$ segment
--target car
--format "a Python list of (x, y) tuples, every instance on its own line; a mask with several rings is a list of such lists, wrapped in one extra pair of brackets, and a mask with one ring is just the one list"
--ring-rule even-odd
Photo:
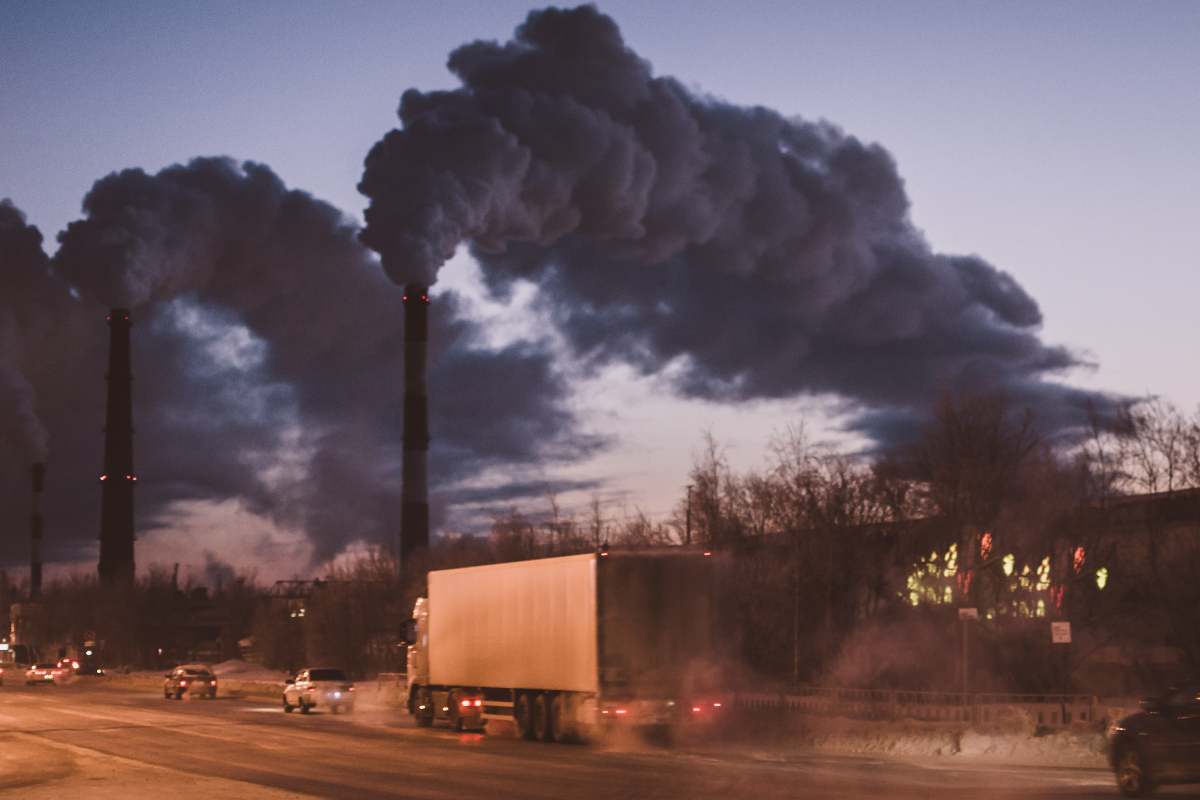
[(282, 697), (283, 710), (288, 713), (297, 708), (303, 713), (307, 713), (316, 708), (329, 708), (334, 715), (342, 711), (352, 712), (354, 708), (354, 686), (343, 670), (335, 668), (309, 668), (300, 671), (297, 675), (286, 682)]
[(25, 677), (27, 685), (35, 685), (47, 683), (53, 683), (61, 674), (56, 664), (46, 663), (38, 663), (30, 666), (25, 672)]
[(1143, 699), (1141, 703), (1142, 711), (1128, 716), (1111, 725), (1108, 731), (1108, 755), (1120, 792), (1129, 797), (1143, 797), (1159, 786), (1171, 784), (1200, 783), (1200, 684), (1169, 689), (1163, 696)]
[(70, 677), (78, 674), (80, 668), (80, 664), (78, 660), (71, 658), (62, 658), (56, 663), (56, 668), (61, 676), (66, 677)]
[(218, 681), (216, 676), (209, 667), (203, 664), (185, 664), (177, 667), (165, 675), (164, 686), (164, 699), (182, 699), (185, 693), (211, 699), (215, 699), (218, 689)]

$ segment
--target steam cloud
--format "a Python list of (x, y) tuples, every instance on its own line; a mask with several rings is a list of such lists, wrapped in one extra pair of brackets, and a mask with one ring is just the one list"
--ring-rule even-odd
[(673, 78), (654, 75), (649, 64), (626, 46), (615, 22), (591, 6), (533, 11), (508, 43), (476, 41), (451, 53), (448, 66), (463, 85), (454, 91), (404, 92), (398, 112), (403, 128), (391, 131), (369, 152), (359, 190), (370, 198), (362, 240), (381, 254), (386, 273), (396, 282), (434, 283), (439, 267), (463, 241), (470, 244), (492, 289), (501, 296), (522, 279), (539, 285), (540, 296), (577, 352), (595, 360), (622, 360), (653, 374), (670, 364), (685, 395), (714, 399), (784, 398), (807, 392), (839, 395), (858, 415), (856, 424), (883, 442), (906, 438), (938, 392), (957, 387), (1002, 388), (1016, 401), (1033, 406), (1052, 428), (1080, 422), (1090, 401), (1105, 408), (1106, 398), (1044, 380), (1080, 363), (1069, 351), (1041, 343), (1039, 306), (1012, 277), (977, 257), (936, 254), (910, 220), (908, 198), (893, 159), (882, 146), (863, 143), (829, 123), (790, 119), (767, 108), (738, 106), (693, 93)]
[[(288, 187), (265, 165), (205, 157), (152, 174), (130, 169), (100, 179), (84, 199), (85, 216), (63, 231), (50, 273), (37, 236), (23, 270), (42, 269), (53, 297), (15, 303), (16, 314), (64, 330), (60, 336), (26, 337), (25, 366), (0, 352), (0, 366), (36, 387), (41, 415), (56, 437), (55, 478), (46, 501), (55, 511), (46, 543), (50, 559), (78, 557), (97, 531), (105, 352), (104, 308), (134, 307), (134, 405), (139, 482), (138, 531), (169, 524), (178, 501), (239, 498), (249, 509), (306, 530), (319, 560), (330, 557), (355, 539), (389, 545), (399, 522), (402, 306), (371, 253), (358, 242), (358, 230), (334, 207)], [(441, 292), (432, 315), (431, 390), (446, 398), (482, 379), (501, 390), (487, 398), (479, 394), (433, 408), (434, 452), (431, 474), (448, 495), (489, 468), (526, 465), (585, 452), (599, 443), (580, 432), (566, 404), (568, 389), (543, 342), (525, 341), (498, 348), (487, 346), (478, 324), (466, 318), (454, 293)], [(6, 474), (0, 492), (7, 508), (26, 503), (28, 479)], [(4, 543), (0, 560), (21, 561), (19, 541)], [(434, 495), (435, 513), (445, 514), (446, 496)], [(26, 364), (42, 364), (41, 372), (30, 373)]]

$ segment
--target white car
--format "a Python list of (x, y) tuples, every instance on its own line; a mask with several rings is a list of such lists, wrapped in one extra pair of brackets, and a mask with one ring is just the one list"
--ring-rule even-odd
[(332, 668), (309, 668), (299, 672), (293, 679), (289, 679), (284, 689), (282, 698), (283, 710), (289, 713), (297, 707), (303, 714), (317, 708), (328, 708), (335, 714), (341, 711), (353, 712), (354, 703), (354, 686), (343, 670)]

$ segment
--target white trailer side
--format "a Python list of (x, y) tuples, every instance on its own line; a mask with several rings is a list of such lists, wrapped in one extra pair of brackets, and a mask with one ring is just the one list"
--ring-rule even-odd
[(527, 688), (594, 694), (598, 692), (596, 554), (573, 556), (429, 572), (429, 683), (442, 686)]

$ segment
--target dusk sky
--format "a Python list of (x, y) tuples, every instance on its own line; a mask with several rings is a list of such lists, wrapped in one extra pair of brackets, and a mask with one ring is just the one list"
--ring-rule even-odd
[[(809, 123), (825, 120), (891, 154), (909, 200), (908, 218), (935, 253), (977, 257), (1014, 279), (1040, 308), (1042, 323), (1011, 322), (1045, 344), (1096, 365), (1036, 374), (1050, 384), (1126, 396), (1159, 395), (1190, 411), (1200, 404), (1200, 380), (1195, 369), (1196, 298), (1200, 292), (1200, 5), (1186, 2), (1132, 3), (666, 3), (604, 2), (629, 48), (698, 97), (710, 96), (734, 107), (762, 106)], [(367, 151), (394, 127), (401, 92), (459, 88), (445, 64), (452, 50), (473, 40), (507, 41), (535, 4), (506, 2), (19, 3), (0, 1), (0, 190), (41, 232), (48, 257), (96, 180), (132, 166), (151, 174), (201, 155), (265, 164), (285, 185), (333, 205), (360, 226), (369, 199), (357, 191)], [(479, 265), (464, 246), (444, 267), (432, 295), (450, 291), (475, 345), (502, 349), (514, 367), (563, 390), (558, 401), (512, 408), (541, 416), (518, 433), (488, 431), (490, 450), (457, 441), (439, 457), (479, 465), (469, 476), (452, 468), (460, 501), (481, 486), (490, 491), (478, 512), (516, 506), (540, 517), (550, 491), (572, 512), (599, 496), (613, 517), (637, 509), (663, 520), (678, 501), (703, 432), (709, 430), (739, 468), (762, 464), (771, 437), (802, 420), (817, 437), (861, 447), (874, 422), (843, 432), (864, 404), (872, 410), (912, 399), (842, 375), (809, 382), (780, 378), (777, 364), (738, 376), (738, 392), (710, 389), (727, 354), (692, 348), (675, 328), (653, 333), (661, 370), (592, 342), (579, 319), (557, 331), (533, 287), (519, 283), (509, 308), (484, 286), (504, 264)], [(257, 568), (261, 578), (287, 577), (372, 538), (374, 528), (332, 515), (326, 524), (349, 527), (315, 549), (302, 529), (314, 521), (280, 512), (273, 491), (296, 472), (296, 486), (315, 479), (302, 439), (308, 418), (358, 420), (364, 440), (387, 450), (349, 397), (325, 396), (285, 367), (246, 386), (284, 399), (264, 416), (276, 450), (255, 449), (261, 494), (195, 478), (187, 491), (167, 498), (139, 533), (138, 566), (181, 561), (200, 571), (209, 557)], [(253, 373), (258, 346), (250, 316), (221, 317), (225, 295), (179, 300), (162, 323), (212, 343), (215, 363)], [(49, 429), (51, 486), (58, 452), (94, 452), (93, 473), (100, 460), (99, 415), (94, 441), (64, 443), (65, 432)], [(547, 377), (522, 341), (553, 339), (557, 377)], [(534, 458), (506, 436), (555, 436), (554, 457)], [(60, 563), (88, 562), (88, 532), (65, 534), (80, 546), (48, 549)], [(475, 413), (485, 413), (495, 388), (461, 383), (457, 394), (487, 398)], [(21, 566), (23, 541), (0, 550), (0, 565)], [(443, 530), (467, 525), (448, 498)], [(171, 432), (164, 420), (139, 428), (139, 454), (150, 431)], [(572, 434), (564, 437), (554, 414), (574, 414)], [(186, 441), (220, 450), (222, 441), (193, 433)], [(399, 342), (393, 371), (377, 378), (400, 386)], [(23, 484), (0, 489), (4, 501), (23, 497)], [(380, 281), (378, 293), (392, 292), (400, 319), (399, 288)], [(707, 366), (684, 376), (687, 356)], [(383, 408), (399, 396), (381, 393), (372, 407)], [(498, 490), (505, 483), (529, 486), (528, 492)], [(378, 496), (380, 515), (399, 511)], [(585, 286), (554, 299), (587, 297)], [(434, 443), (454, 438), (435, 426)], [(47, 540), (57, 530), (50, 504)]]

